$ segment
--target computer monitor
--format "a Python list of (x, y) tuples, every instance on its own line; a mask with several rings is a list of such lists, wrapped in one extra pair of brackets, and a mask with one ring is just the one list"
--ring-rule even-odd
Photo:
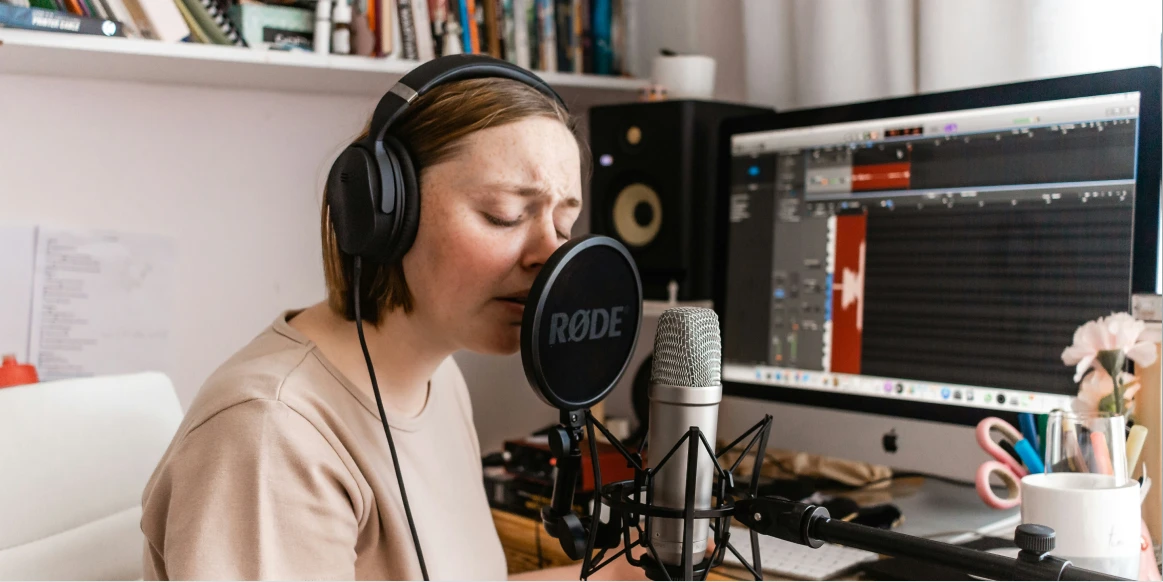
[(985, 456), (973, 440), (973, 425), (988, 415), (1015, 421), (1017, 413), (1067, 408), (1078, 389), (1060, 355), (1085, 321), (1130, 309), (1132, 293), (1157, 292), (1160, 171), (1160, 68), (1147, 67), (743, 118), (725, 123), (720, 150), (731, 171), (720, 179), (725, 215), (715, 304), (721, 315), (724, 399), (719, 433), (738, 434), (768, 413), (775, 417), (770, 446), (871, 462), (970, 482)]

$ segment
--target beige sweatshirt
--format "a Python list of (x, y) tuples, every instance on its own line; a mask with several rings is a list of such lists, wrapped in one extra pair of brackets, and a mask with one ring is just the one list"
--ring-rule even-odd
[[(343, 377), (310, 341), (286, 322), (295, 312), (287, 312), (211, 375), (196, 398), (143, 493), (144, 579), (422, 579), (376, 402)], [(410, 505), (431, 579), (506, 579), (506, 562), (485, 496), (479, 450), (466, 383), (452, 357), (433, 374), (426, 403), (420, 415), (406, 419), (388, 415)]]

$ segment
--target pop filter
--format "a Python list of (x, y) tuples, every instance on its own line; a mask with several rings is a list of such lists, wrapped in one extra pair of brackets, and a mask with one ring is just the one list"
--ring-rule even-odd
[(522, 321), (521, 342), (522, 362), (527, 379), (540, 398), (550, 406), (567, 411), (588, 408), (601, 401), (614, 387), (626, 369), (634, 351), (641, 323), (642, 288), (637, 267), (626, 248), (613, 238), (596, 235), (588, 235), (570, 241), (559, 248), (547, 261), (536, 278), (526, 302)]

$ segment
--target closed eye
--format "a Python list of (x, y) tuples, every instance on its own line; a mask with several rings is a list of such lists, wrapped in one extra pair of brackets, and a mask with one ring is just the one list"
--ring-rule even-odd
[(518, 225), (520, 222), (520, 218), (510, 221), (485, 213), (484, 216), (489, 223), (499, 227), (512, 227)]

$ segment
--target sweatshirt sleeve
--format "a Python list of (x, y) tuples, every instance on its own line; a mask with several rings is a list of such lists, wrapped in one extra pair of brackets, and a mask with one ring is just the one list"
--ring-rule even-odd
[(351, 579), (355, 577), (356, 546), (362, 502), (356, 481), (331, 445), (312, 424), (283, 402), (258, 399), (238, 404), (219, 412), (185, 436), (160, 469), (159, 475), (143, 502), (142, 530), (146, 538), (144, 563), (146, 579)]

